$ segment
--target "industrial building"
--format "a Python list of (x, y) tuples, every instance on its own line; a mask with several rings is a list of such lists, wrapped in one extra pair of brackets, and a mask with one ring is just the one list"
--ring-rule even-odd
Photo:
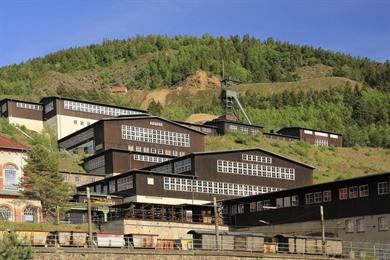
[(300, 140), (319, 146), (331, 146), (342, 147), (342, 135), (338, 133), (319, 130), (307, 128), (297, 127), (286, 127), (277, 131), (277, 133), (282, 135), (299, 138)]
[(390, 194), (389, 189), (390, 173), (380, 173), (349, 179), (320, 184), (306, 186), (236, 199), (227, 200), (223, 202), (223, 209), (228, 223), (232, 228), (253, 232), (260, 232), (280, 234), (321, 235), (320, 206), (323, 206), (325, 225), (325, 232), (347, 241), (361, 241), (381, 243), (390, 243), (390, 237), (389, 225), (390, 221)]
[(94, 193), (122, 196), (125, 202), (153, 203), (175, 205), (186, 204), (205, 204), (211, 202), (213, 198), (224, 199), (247, 196), (312, 184), (313, 174), (313, 167), (258, 148), (251, 149), (209, 152), (194, 153), (139, 170), (133, 170), (79, 187), (78, 191), (84, 191), (89, 186)]

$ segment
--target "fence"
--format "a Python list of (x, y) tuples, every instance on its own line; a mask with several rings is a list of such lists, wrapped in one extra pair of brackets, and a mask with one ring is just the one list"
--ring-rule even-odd
[(92, 247), (98, 250), (104, 250), (108, 248), (112, 250), (122, 250), (128, 251), (137, 250), (174, 251), (178, 253), (181, 251), (190, 252), (188, 251), (200, 252), (215, 251), (227, 253), (231, 252), (237, 254), (260, 256), (263, 255), (286, 255), (305, 256), (314, 258), (331, 257), (339, 257), (351, 259), (374, 259), (383, 260), (390, 259), (390, 244), (386, 244), (359, 242), (353, 242), (330, 239), (323, 245), (321, 239), (312, 238), (300, 239), (296, 238), (285, 243), (277, 242), (266, 242), (266, 237), (256, 236), (251, 237), (239, 236), (220, 236), (217, 243), (214, 235), (205, 236), (200, 239), (158, 239), (158, 235), (126, 235), (107, 233), (94, 233), (91, 242), (86, 232), (55, 232), (33, 231), (17, 231), (18, 238), (25, 239), (26, 243), (34, 247), (57, 248), (83, 248)]

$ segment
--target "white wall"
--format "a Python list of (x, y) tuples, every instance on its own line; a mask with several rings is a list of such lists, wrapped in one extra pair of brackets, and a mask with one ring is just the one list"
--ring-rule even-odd
[(4, 188), (5, 177), (4, 173), (4, 169), (7, 164), (11, 164), (17, 167), (16, 176), (17, 183), (19, 183), (23, 175), (23, 168), (26, 164), (25, 160), (26, 158), (24, 154), (20, 152), (13, 152), (4, 150), (0, 150), (0, 167), (1, 171), (0, 178), (0, 189), (3, 190)]
[[(46, 121), (48, 125), (49, 125), (56, 131), (58, 139), (60, 139), (81, 129), (89, 125), (88, 124), (92, 124), (98, 120), (89, 119), (80, 117), (75, 117), (63, 115), (57, 115), (53, 117)], [(83, 121), (83, 125), (81, 124)]]
[(135, 196), (123, 198), (125, 203), (130, 202), (154, 203), (161, 204), (171, 205), (190, 204), (202, 205), (205, 204), (210, 203), (210, 201), (204, 200), (199, 200), (183, 199), (175, 198), (163, 197), (149, 196), (137, 195)]
[(24, 125), (27, 129), (38, 132), (41, 132), (43, 129), (43, 121), (39, 120), (28, 119), (24, 118), (14, 117), (8, 117), (8, 120), (10, 124), (12, 124), (20, 126)]

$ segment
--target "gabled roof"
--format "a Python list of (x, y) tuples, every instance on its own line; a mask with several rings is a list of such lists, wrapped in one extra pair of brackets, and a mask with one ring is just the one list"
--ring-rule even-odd
[(315, 129), (302, 127), (285, 127), (280, 129), (277, 131), (279, 134), (279, 131), (291, 129), (297, 129), (308, 130), (312, 131), (323, 132), (325, 133), (338, 135), (342, 136), (342, 134), (334, 132), (332, 132), (324, 130)]
[(29, 149), (29, 147), (25, 145), (21, 144), (6, 137), (0, 135), (0, 148), (7, 149), (17, 150), (21, 150), (25, 151)]

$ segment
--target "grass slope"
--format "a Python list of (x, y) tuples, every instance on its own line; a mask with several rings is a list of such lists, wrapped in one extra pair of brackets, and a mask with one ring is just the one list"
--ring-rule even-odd
[(281, 93), (285, 91), (292, 91), (297, 92), (301, 91), (306, 92), (311, 90), (315, 91), (319, 91), (328, 89), (334, 87), (341, 87), (361, 85), (355, 81), (345, 78), (341, 77), (322, 77), (320, 78), (315, 78), (305, 79), (299, 80), (295, 82), (286, 82), (266, 83), (262, 83), (242, 84), (235, 86), (233, 89), (240, 94), (244, 94), (248, 91), (253, 91), (261, 94), (265, 96)]
[(227, 136), (209, 137), (206, 138), (206, 151), (230, 149), (237, 149), (257, 147), (313, 166), (316, 168), (314, 172), (314, 182), (319, 183), (348, 178), (356, 177), (368, 174), (389, 171), (390, 167), (390, 150), (377, 148), (360, 147), (346, 148), (337, 148), (333, 147), (327, 148), (314, 146), (301, 141), (295, 142), (288, 142), (269, 139), (261, 136), (254, 138), (241, 135), (225, 135)]

